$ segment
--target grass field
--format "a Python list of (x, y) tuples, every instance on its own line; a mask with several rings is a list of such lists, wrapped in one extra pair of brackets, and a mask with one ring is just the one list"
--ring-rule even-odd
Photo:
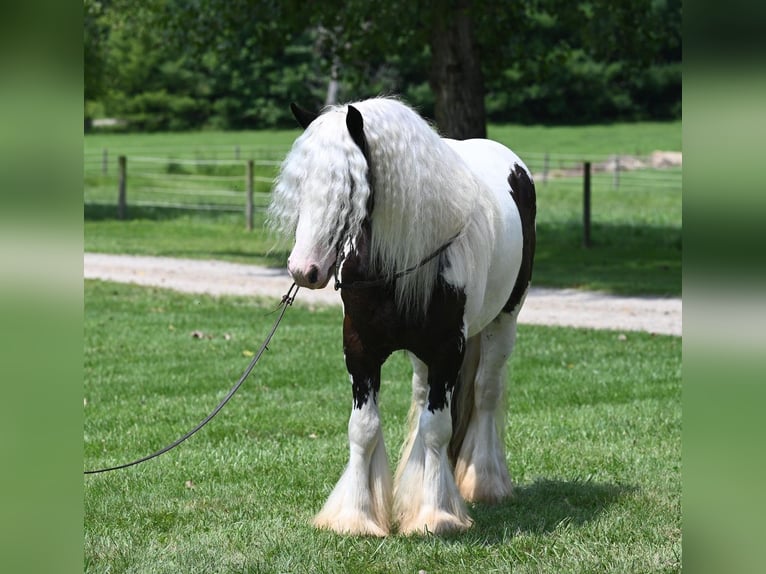
[[(290, 310), (269, 351), (238, 395), (210, 425), (170, 454), (135, 468), (85, 478), (85, 571), (92, 572), (212, 573), (217, 572), (517, 572), (522, 573), (679, 572), (681, 556), (681, 470), (681, 338), (634, 333), (521, 326), (510, 378), (506, 443), (511, 472), (517, 485), (517, 498), (496, 507), (472, 506), (475, 525), (468, 533), (441, 538), (392, 536), (384, 540), (346, 537), (313, 530), (309, 525), (346, 463), (350, 391), (343, 364), (339, 309), (311, 311), (298, 306)], [(85, 467), (92, 468), (133, 459), (165, 444), (202, 418), (237, 378), (273, 320), (274, 301), (183, 295), (160, 290), (97, 282), (85, 282), (84, 371)], [(409, 367), (403, 356), (395, 355), (384, 367), (381, 408), (388, 451), (395, 464), (409, 401)]]
[[(547, 152), (560, 154), (607, 155), (618, 153), (623, 154), (644, 155), (656, 150), (681, 150), (681, 122), (665, 122), (620, 123), (591, 126), (544, 126), (488, 125), (488, 137), (504, 143), (519, 153), (528, 152)], [(286, 151), (300, 133), (298, 129), (231, 132), (210, 131), (146, 134), (87, 134), (85, 138), (85, 154), (100, 154), (104, 148), (108, 149), (113, 157), (119, 154), (146, 153), (188, 150), (188, 154), (179, 153), (177, 157), (193, 157), (195, 152), (216, 150), (220, 157), (229, 157), (237, 145), (242, 153), (275, 148)]]
[[(85, 248), (89, 251), (222, 259), (283, 267), (287, 252), (262, 230), (271, 178), (298, 131), (271, 132), (203, 132), (176, 134), (87, 135), (85, 139)], [(681, 295), (681, 169), (624, 172), (616, 189), (612, 174), (594, 174), (592, 197), (592, 248), (582, 248), (582, 181), (579, 177), (538, 182), (538, 242), (534, 280), (535, 285), (597, 289), (619, 294)], [(551, 166), (578, 164), (579, 158), (599, 161), (615, 153), (644, 155), (654, 150), (680, 150), (680, 122), (576, 127), (490, 126), (489, 135), (516, 149), (536, 173), (545, 151), (551, 151)], [(241, 161), (248, 157), (264, 163), (256, 166), (256, 211), (254, 232), (246, 232), (243, 212), (244, 169)], [(118, 154), (128, 155), (129, 221), (116, 220), (116, 179), (114, 161)], [(155, 205), (162, 204), (177, 205), (179, 201), (208, 204), (215, 208), (202, 211)], [(105, 176), (101, 172), (102, 149), (109, 149), (110, 168)], [(142, 198), (154, 201), (154, 206), (141, 205)], [(202, 164), (183, 163), (202, 160)]]
[[(85, 571), (90, 572), (466, 572), (678, 572), (681, 561), (680, 381), (681, 339), (647, 334), (521, 326), (510, 377), (506, 449), (518, 496), (496, 507), (472, 506), (475, 525), (468, 533), (445, 537), (375, 539), (342, 537), (312, 529), (310, 523), (343, 469), (347, 456), (347, 423), (351, 400), (341, 349), (339, 309), (312, 310), (293, 307), (252, 378), (213, 423), (173, 452), (136, 468), (85, 478)], [(239, 376), (271, 324), (275, 301), (183, 295), (160, 290), (97, 282), (85, 282), (85, 468), (115, 464), (141, 456), (177, 437), (206, 415)], [(85, 250), (220, 259), (284, 266), (286, 251), (262, 230), (263, 211), (256, 211), (255, 232), (245, 232), (242, 212), (243, 168), (233, 158), (263, 160), (256, 170), (257, 205), (264, 206), (275, 167), (299, 132), (91, 135), (85, 136)], [(533, 282), (537, 285), (601, 289), (615, 293), (681, 295), (681, 171), (624, 174), (617, 190), (610, 174), (593, 175), (593, 248), (581, 248), (581, 179), (538, 181), (538, 244)], [(491, 126), (488, 134), (537, 162), (545, 152), (555, 157), (599, 160), (615, 153), (643, 155), (657, 149), (680, 150), (680, 123), (558, 128)], [(397, 354), (385, 365), (381, 408), (389, 456), (395, 465), (409, 404), (409, 363)], [(129, 220), (115, 219), (115, 157), (129, 156)], [(159, 187), (145, 197), (165, 202), (194, 201), (238, 210), (194, 210), (136, 204), (139, 188)], [(101, 153), (106, 147), (110, 160), (108, 175), (100, 174)]]

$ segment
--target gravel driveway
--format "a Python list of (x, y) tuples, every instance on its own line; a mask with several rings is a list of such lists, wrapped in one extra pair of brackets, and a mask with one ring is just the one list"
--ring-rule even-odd
[[(172, 289), (181, 292), (218, 295), (262, 296), (280, 298), (292, 283), (286, 270), (212, 260), (199, 260), (86, 253), (84, 257), (84, 278), (97, 279)], [(682, 304), (680, 298), (642, 297), (618, 297), (595, 292), (532, 287), (519, 317), (520, 323), (646, 332), (682, 336)], [(329, 286), (322, 290), (314, 291), (303, 289), (297, 295), (296, 304), (311, 305), (337, 305), (341, 303), (339, 294)]]

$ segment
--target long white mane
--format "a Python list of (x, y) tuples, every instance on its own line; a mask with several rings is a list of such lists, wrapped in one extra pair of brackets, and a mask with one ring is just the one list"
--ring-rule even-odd
[[(376, 273), (391, 279), (396, 272), (417, 264), (457, 234), (457, 238), (449, 248), (450, 278), (464, 286), (471, 276), (486, 277), (493, 244), (494, 218), (498, 208), (488, 191), (463, 161), (415, 111), (394, 98), (375, 98), (351, 104), (362, 114), (369, 153), (374, 202), (372, 217), (371, 264)], [(273, 191), (269, 217), (271, 227), (287, 235), (294, 235), (300, 214), (307, 214), (318, 223), (314, 243), (331, 250), (344, 233), (351, 239), (357, 235), (366, 216), (367, 201), (371, 192), (367, 177), (367, 163), (362, 152), (352, 139), (346, 126), (347, 105), (328, 107), (297, 140), (283, 163)], [(400, 309), (422, 314), (426, 309), (438, 275), (437, 258), (418, 270), (398, 280), (396, 284), (396, 301)]]

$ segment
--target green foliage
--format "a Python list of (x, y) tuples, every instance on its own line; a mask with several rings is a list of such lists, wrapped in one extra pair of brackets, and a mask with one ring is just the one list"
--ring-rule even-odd
[(521, 4), (524, 9), (511, 20), (499, 18), (485, 24), (488, 30), (485, 37), (496, 38), (501, 26), (497, 20), (515, 31), (507, 42), (496, 47), (499, 53), (486, 74), (488, 119), (495, 122), (577, 124), (599, 123), (617, 120), (675, 119), (680, 117), (681, 84), (680, 63), (680, 3), (675, 0), (654, 2), (650, 0), (611, 2), (604, 0), (576, 3), (554, 0)]
[[(102, 98), (105, 92), (106, 74), (106, 60), (104, 44), (108, 39), (107, 31), (103, 23), (103, 5), (95, 0), (84, 0), (83, 15), (83, 53), (84, 59), (83, 63), (85, 72), (84, 77), (84, 97), (87, 102)], [(88, 110), (86, 110), (86, 117), (93, 117), (88, 115)]]
[(200, 119), (206, 116), (205, 103), (185, 95), (169, 94), (164, 90), (153, 92), (142, 92), (127, 100), (124, 105), (122, 114), (130, 123), (133, 128), (140, 131), (175, 131), (187, 129), (200, 124)]
[[(521, 325), (509, 377), (506, 449), (517, 498), (495, 506), (471, 505), (474, 527), (460, 536), (374, 539), (341, 536), (312, 529), (309, 519), (318, 511), (346, 463), (350, 389), (343, 364), (339, 308), (310, 310), (300, 304), (300, 292), (261, 362), (231, 403), (205, 428), (173, 452), (134, 468), (84, 479), (84, 572), (344, 572), (500, 572), (541, 573), (678, 572), (681, 558), (681, 338)], [(199, 421), (238, 377), (272, 322), (275, 302), (178, 294), (162, 290), (90, 281), (85, 284), (83, 382), (84, 462), (87, 469), (127, 461), (165, 444)], [(404, 436), (410, 396), (409, 361), (398, 353), (384, 365), (381, 404), (385, 441), (393, 465)]]
[[(449, 16), (454, 7), (450, 2), (325, 2), (318, 5), (290, 0), (277, 3), (259, 0), (158, 0), (98, 2), (85, 1), (85, 99), (100, 103), (105, 114), (130, 120), (129, 129), (146, 131), (208, 127), (218, 129), (255, 129), (293, 126), (287, 105), (293, 100), (318, 109), (324, 104), (333, 69), (337, 75), (341, 101), (385, 93), (399, 93), (429, 117), (433, 117), (434, 97), (428, 82), (431, 67), (430, 34), (434, 17)], [(674, 0), (607, 1), (598, 0), (576, 3), (559, 0), (507, 3), (473, 0), (474, 20), (484, 73), (488, 119), (495, 122), (534, 123), (588, 123), (621, 120), (680, 118), (680, 1)], [(93, 114), (99, 109), (90, 103), (85, 110)]]

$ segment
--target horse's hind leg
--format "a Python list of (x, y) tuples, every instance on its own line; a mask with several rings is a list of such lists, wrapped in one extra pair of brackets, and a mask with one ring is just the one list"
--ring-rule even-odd
[(507, 362), (514, 346), (516, 334), (516, 314), (503, 312), (481, 332), (479, 363), (473, 386), (467, 385), (466, 392), (473, 392), (473, 401), (468, 397), (467, 411), (461, 414), (470, 418), (455, 464), (455, 479), (461, 494), (468, 501), (494, 503), (512, 495), (512, 485), (506, 462), (503, 435), (505, 423), (505, 394)]

